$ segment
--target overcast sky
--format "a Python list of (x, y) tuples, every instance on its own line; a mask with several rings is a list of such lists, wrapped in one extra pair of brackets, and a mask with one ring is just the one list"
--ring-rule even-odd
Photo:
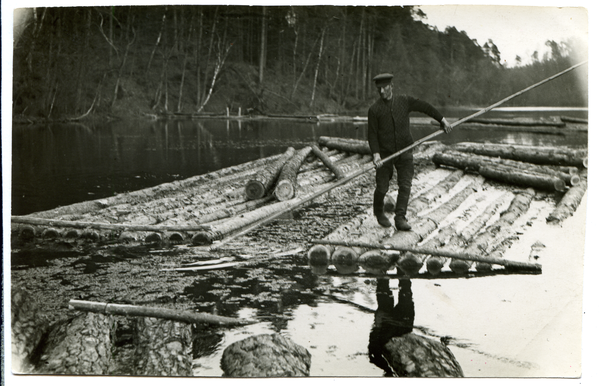
[(511, 66), (515, 64), (514, 58), (519, 55), (526, 64), (535, 50), (541, 54), (547, 50), (545, 42), (549, 40), (568, 42), (569, 38), (587, 42), (588, 28), (588, 13), (585, 7), (574, 7), (564, 8), (554, 7), (470, 5), (427, 5), (419, 7), (426, 13), (427, 17), (423, 22), (436, 27), (443, 32), (447, 26), (455, 26), (459, 31), (464, 30), (471, 38), (476, 40), (482, 46), (488, 39), (492, 39), (500, 51), (502, 60)]

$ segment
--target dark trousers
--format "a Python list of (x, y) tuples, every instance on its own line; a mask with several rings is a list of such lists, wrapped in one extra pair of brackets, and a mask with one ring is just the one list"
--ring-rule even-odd
[[(375, 214), (379, 213), (383, 213), (384, 198), (389, 189), (390, 181), (393, 175), (393, 169), (396, 168), (397, 173), (398, 193), (395, 210), (395, 215), (403, 217), (406, 213), (414, 174), (413, 153), (409, 151), (394, 159), (383, 164), (380, 168), (376, 169), (376, 186), (374, 196), (374, 208)], [(390, 155), (381, 154), (382, 159)]]

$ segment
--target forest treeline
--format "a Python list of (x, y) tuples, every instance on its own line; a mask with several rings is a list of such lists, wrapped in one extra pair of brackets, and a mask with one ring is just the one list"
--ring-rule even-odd
[[(568, 67), (586, 56), (573, 42), (547, 42), (550, 53), (522, 59), (528, 63), (509, 68), (502, 64), (499, 50), (491, 40), (481, 46), (464, 32), (451, 27), (442, 32), (426, 24), (426, 16), (418, 7), (324, 6), (302, 7), (282, 6), (146, 6), (37, 8), (22, 10), (28, 16), (15, 37), (13, 75), (13, 116), (51, 119), (79, 118), (99, 115), (132, 116), (167, 113), (223, 113), (227, 107), (234, 113), (364, 113), (376, 97), (371, 78), (379, 72), (394, 72), (396, 89), (442, 106), (485, 106)], [(513, 105), (587, 106), (587, 68), (567, 75), (512, 101)]]

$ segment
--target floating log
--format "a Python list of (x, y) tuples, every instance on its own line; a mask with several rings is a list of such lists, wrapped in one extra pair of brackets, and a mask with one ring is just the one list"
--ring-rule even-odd
[(468, 152), (491, 157), (498, 157), (537, 164), (570, 166), (583, 167), (587, 164), (587, 157), (584, 151), (558, 148), (539, 147), (533, 146), (504, 145), (463, 142), (453, 145), (452, 149), (464, 152)]
[(359, 256), (358, 263), (368, 274), (383, 275), (395, 265), (399, 257), (396, 255), (382, 253), (379, 251), (368, 251)]
[(34, 351), (41, 342), (43, 334), (47, 331), (48, 327), (45, 321), (38, 313), (38, 305), (26, 289), (15, 287), (11, 289), (11, 345), (12, 371), (19, 373), (29, 373), (33, 371), (34, 367), (32, 355)]
[(274, 193), (275, 197), (280, 201), (286, 201), (295, 197), (297, 187), (296, 187), (299, 169), (305, 159), (312, 150), (313, 149), (309, 146), (296, 152), (285, 164), (281, 170), (281, 172), (278, 177)]
[(540, 165), (496, 157), (496, 158), (454, 151), (445, 151), (442, 153), (435, 153), (431, 160), (437, 165), (445, 165), (450, 166), (464, 170), (473, 170), (478, 171), (481, 166), (486, 165), (495, 166), (500, 165), (510, 167), (530, 173), (555, 176), (563, 180), (566, 184), (575, 185), (580, 182), (580, 177), (576, 174), (566, 173), (547, 166)]
[(111, 316), (93, 313), (86, 313), (64, 321), (59, 321), (52, 326), (42, 349), (41, 359), (36, 367), (36, 372), (41, 374), (103, 375), (109, 375), (113, 344), (111, 336), (114, 323)]
[(571, 117), (564, 116), (560, 116), (561, 121), (568, 123), (575, 123), (584, 124), (588, 124), (588, 120), (586, 119)]
[(171, 320), (152, 318), (136, 318), (133, 334), (135, 349), (133, 356), (134, 364), (134, 375), (141, 376), (193, 376), (192, 365), (192, 333), (190, 324)]
[(318, 141), (319, 145), (324, 146), (331, 149), (336, 149), (342, 151), (361, 154), (366, 155), (371, 155), (371, 151), (367, 141), (344, 139), (335, 137), (331, 137), (321, 136)]
[(256, 173), (247, 183), (245, 187), (245, 192), (246, 196), (249, 200), (253, 200), (261, 198), (265, 195), (268, 190), (272, 187), (280, 173), (282, 168), (289, 159), (293, 156), (295, 152), (294, 148), (289, 147), (277, 160), (267, 165)]
[(391, 368), (393, 369), (397, 376), (404, 377), (464, 377), (463, 370), (453, 354), (445, 344), (410, 332), (400, 336), (393, 337), (385, 344), (383, 354)]
[(319, 275), (324, 274), (331, 262), (331, 250), (327, 246), (321, 245), (313, 245), (307, 253), (309, 264), (313, 273)]
[(228, 346), (223, 352), (220, 365), (225, 377), (290, 377), (299, 376), (306, 377), (310, 375), (311, 355), (306, 349), (280, 334), (264, 334), (249, 337)]
[(563, 122), (537, 121), (524, 120), (492, 119), (477, 118), (469, 120), (471, 123), (488, 124), (500, 125), (521, 126), (529, 126), (527, 127), (535, 126), (560, 127), (564, 127), (567, 125)]
[(565, 182), (557, 177), (526, 173), (518, 169), (504, 166), (496, 166), (486, 165), (479, 168), (479, 173), (483, 176), (487, 178), (506, 183), (528, 187), (532, 187), (543, 190), (564, 192), (566, 189)]
[(25, 216), (11, 216), (11, 222), (17, 224), (26, 224), (67, 228), (90, 229), (96, 229), (122, 231), (124, 230), (135, 231), (154, 231), (158, 232), (171, 231), (191, 231), (208, 230), (213, 229), (209, 226), (205, 225), (184, 226), (154, 225), (115, 224), (91, 222), (58, 220)]
[(347, 247), (341, 247), (335, 249), (331, 256), (331, 261), (334, 265), (338, 273), (345, 274), (349, 274), (357, 271), (359, 267), (359, 258), (358, 254), (354, 249)]
[(432, 203), (455, 186), (465, 173), (459, 170), (450, 174), (440, 182), (430, 189), (414, 198), (410, 201), (407, 210), (407, 215), (415, 215), (418, 213), (431, 207)]
[(498, 259), (480, 255), (482, 254), (471, 255), (463, 251), (458, 252), (444, 248), (440, 248), (430, 249), (418, 246), (402, 245), (398, 245), (387, 243), (369, 243), (350, 241), (343, 241), (319, 239), (312, 239), (311, 243), (318, 245), (336, 245), (340, 246), (365, 248), (374, 250), (403, 251), (410, 252), (415, 254), (440, 256), (468, 261), (481, 262), (505, 266), (507, 268), (537, 271), (541, 271), (542, 267), (540, 264), (536, 264), (514, 261), (503, 259)]
[(69, 308), (89, 312), (100, 313), (112, 315), (121, 315), (130, 317), (137, 316), (159, 318), (174, 320), (189, 323), (196, 323), (222, 325), (244, 325), (254, 323), (251, 321), (240, 319), (227, 317), (205, 313), (200, 313), (162, 308), (130, 305), (125, 305), (86, 301), (76, 300), (72, 299), (69, 303)]
[(322, 162), (325, 166), (331, 170), (338, 179), (343, 178), (345, 175), (332, 161), (318, 146), (313, 144), (312, 146), (311, 144), (312, 153), (316, 155)]
[(587, 179), (583, 178), (581, 183), (576, 186), (572, 187), (565, 193), (556, 207), (545, 220), (549, 223), (558, 224), (568, 217), (572, 216), (578, 207), (587, 189)]

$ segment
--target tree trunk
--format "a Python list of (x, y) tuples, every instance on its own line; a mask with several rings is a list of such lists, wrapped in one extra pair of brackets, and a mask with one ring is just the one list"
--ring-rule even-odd
[(468, 152), (491, 157), (499, 157), (537, 164), (548, 165), (554, 165), (584, 167), (587, 162), (587, 157), (584, 151), (559, 148), (553, 148), (530, 146), (502, 145), (496, 144), (492, 145), (486, 144), (464, 142), (452, 146), (452, 149), (464, 152)]
[(313, 144), (311, 147), (312, 149), (313, 154), (314, 154), (321, 160), (323, 164), (333, 172), (337, 179), (338, 178), (343, 178), (345, 174), (341, 171), (339, 167), (335, 165), (329, 157), (317, 146)]
[(564, 192), (566, 189), (565, 182), (557, 177), (537, 174), (530, 174), (514, 168), (500, 165), (496, 166), (487, 165), (479, 168), (479, 173), (483, 176), (487, 178), (506, 183), (528, 187), (532, 187), (537, 189), (544, 190)]
[(295, 152), (294, 148), (290, 147), (275, 161), (267, 165), (253, 176), (247, 183), (245, 187), (245, 191), (246, 197), (250, 200), (254, 200), (263, 197), (266, 193), (272, 187), (286, 162), (293, 156)]
[(293, 156), (287, 161), (281, 170), (277, 182), (274, 193), (275, 197), (280, 201), (284, 201), (289, 200), (295, 197), (297, 188), (297, 184), (298, 172), (305, 159), (312, 150), (310, 146), (308, 146), (296, 152), (295, 152)]
[(152, 51), (146, 67), (146, 75), (147, 75), (151, 66), (153, 58), (155, 54), (156, 50), (160, 44), (162, 36), (165, 27), (167, 8), (166, 6), (162, 18), (161, 27), (155, 44)]
[(473, 170), (478, 171), (481, 166), (487, 165), (491, 166), (500, 165), (509, 167), (521, 170), (527, 173), (533, 173), (558, 177), (567, 184), (572, 185), (576, 185), (580, 180), (579, 176), (575, 174), (565, 173), (551, 167), (507, 159), (490, 157), (453, 151), (444, 151), (446, 152), (434, 154), (432, 161), (437, 165), (446, 165), (465, 170)]
[(587, 178), (583, 178), (580, 184), (569, 189), (564, 195), (556, 207), (546, 219), (548, 223), (558, 224), (568, 217), (572, 216), (578, 207), (587, 189)]
[(259, 84), (262, 85), (263, 83), (264, 71), (266, 64), (266, 47), (267, 41), (266, 43), (267, 37), (266, 33), (267, 23), (267, 7), (263, 5), (262, 9), (261, 28), (261, 45), (260, 50), (259, 73)]
[(42, 351), (40, 362), (36, 368), (36, 372), (42, 374), (98, 375), (109, 375), (113, 340), (112, 336), (114, 323), (111, 316), (93, 313), (86, 313), (65, 321), (59, 321), (52, 326)]
[(134, 375), (141, 376), (184, 376), (189, 377), (193, 376), (192, 365), (192, 331), (189, 323), (153, 318), (137, 318), (135, 323), (134, 336), (135, 351), (133, 355), (134, 359)]
[(318, 75), (322, 56), (324, 40), (325, 35), (327, 28), (325, 25), (321, 34), (320, 44), (315, 71), (311, 97), (310, 108), (312, 108), (313, 107), (316, 90)]

